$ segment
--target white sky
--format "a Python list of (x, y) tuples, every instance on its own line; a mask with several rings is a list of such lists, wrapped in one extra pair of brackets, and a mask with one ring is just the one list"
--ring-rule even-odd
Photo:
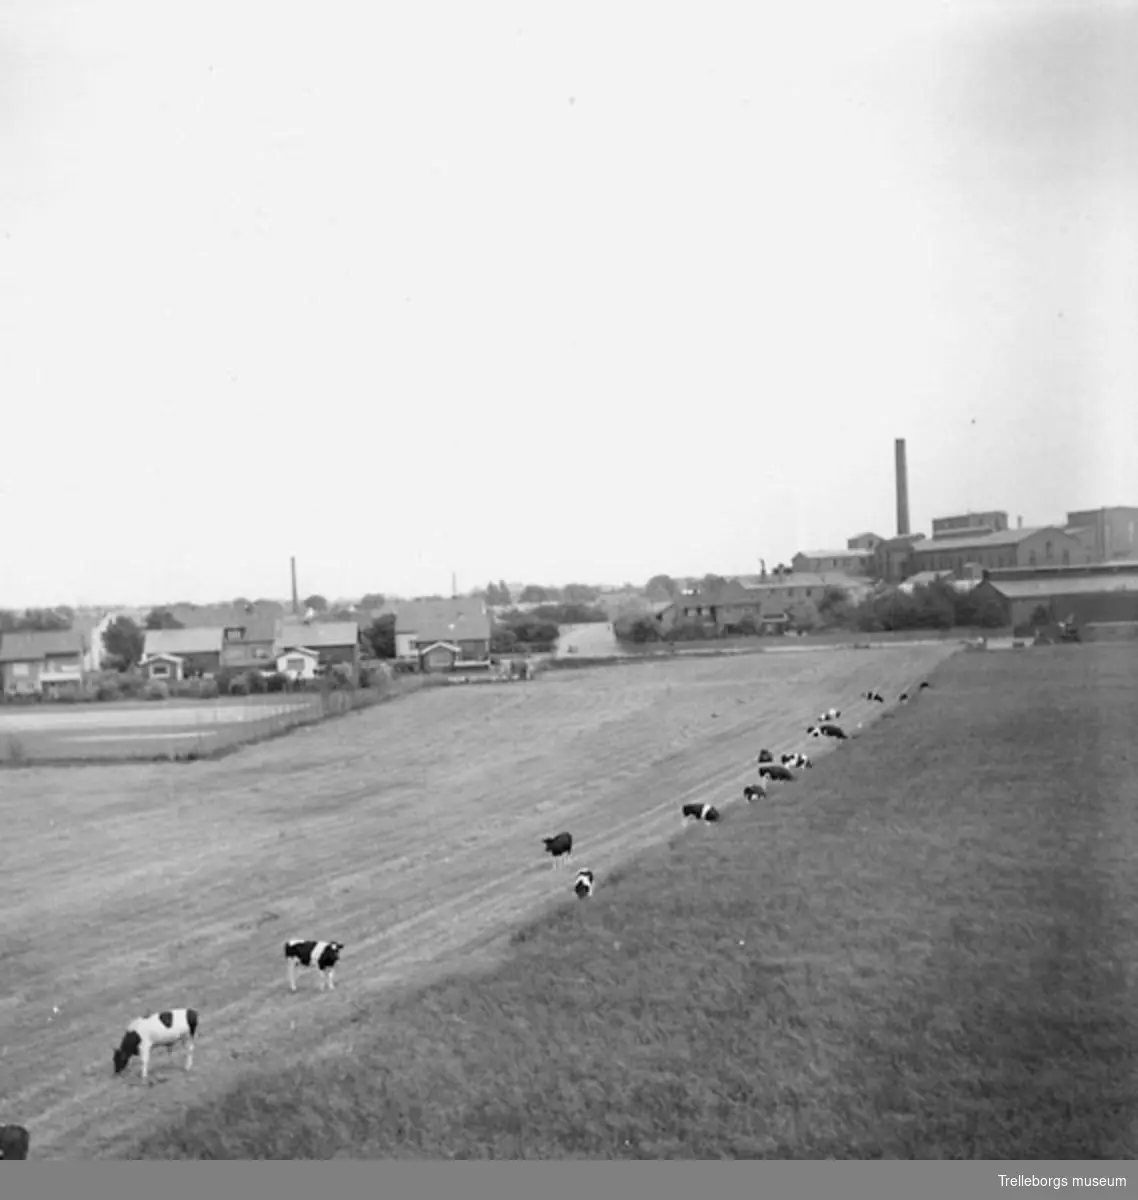
[(894, 533), (893, 438), (907, 437), (913, 528), (928, 530), (932, 515), (994, 506), (1041, 524), (1079, 507), (1138, 502), (1138, 5), (1046, 0), (660, 4), (376, 3), (204, 2), (180, 10), (150, 0), (0, 0), (0, 607), (83, 602), (142, 603), (288, 594), (288, 555), (298, 555), (302, 593), (445, 592), (489, 580), (642, 582), (654, 573), (745, 572), (866, 529)]

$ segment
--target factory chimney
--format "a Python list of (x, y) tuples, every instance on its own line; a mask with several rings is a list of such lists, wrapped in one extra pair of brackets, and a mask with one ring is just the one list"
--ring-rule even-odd
[(292, 598), (292, 610), (294, 616), (298, 616), (300, 611), (299, 604), (295, 556), (290, 558)]
[(899, 437), (895, 442), (896, 509), (897, 513), (897, 536), (907, 536), (910, 532), (909, 502), (907, 473), (906, 444), (905, 439)]

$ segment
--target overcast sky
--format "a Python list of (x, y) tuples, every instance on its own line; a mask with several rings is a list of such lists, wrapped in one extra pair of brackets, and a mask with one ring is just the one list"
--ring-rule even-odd
[(142, 603), (288, 594), (288, 556), (297, 555), (302, 593), (442, 593), (489, 580), (642, 582), (655, 572), (739, 574), (864, 530), (895, 532), (893, 438), (907, 437), (913, 528), (947, 512), (996, 507), (1040, 525), (1079, 507), (1138, 502), (1138, 4), (1035, 0), (839, 0), (802, 6), (739, 1), (690, 6), (587, 0), (566, 4), (204, 2), (179, 10), (150, 0), (1, 0), (0, 22), (0, 607), (83, 602)]

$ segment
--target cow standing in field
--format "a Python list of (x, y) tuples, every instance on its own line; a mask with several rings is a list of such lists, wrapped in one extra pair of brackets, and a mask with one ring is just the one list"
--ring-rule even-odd
[(757, 800), (761, 800), (767, 798), (767, 789), (761, 784), (755, 785), (748, 785), (743, 788), (743, 796), (745, 801), (749, 803)]
[(29, 1151), (30, 1139), (27, 1129), (21, 1125), (8, 1124), (0, 1126), (0, 1160), (27, 1160)]
[(820, 714), (818, 718), (819, 722), (823, 722), (835, 720), (842, 715), (840, 710), (832, 707)]
[(334, 990), (334, 973), (345, 944), (334, 941), (325, 941), (292, 939), (284, 942), (284, 953), (290, 991), (297, 991), (297, 980), (296, 973), (298, 968), (317, 969), (320, 990), (324, 990), (326, 984), (329, 990)]
[(579, 869), (576, 875), (574, 886), (574, 891), (579, 899), (583, 899), (591, 896), (593, 891), (595, 880), (594, 872), (589, 869)]
[(872, 690), (864, 693), (864, 698), (870, 702), (885, 703), (884, 698), (878, 691)]
[(812, 768), (812, 763), (807, 755), (800, 753), (783, 753), (780, 758), (782, 765), (801, 769), (806, 768)]
[(552, 866), (556, 868), (563, 858), (566, 862), (571, 858), (573, 843), (572, 835), (568, 832), (562, 832), (554, 836), (542, 839), (545, 850), (552, 856)]
[(758, 764), (774, 762), (773, 755), (769, 749), (761, 749), (757, 759)]
[(115, 1075), (121, 1074), (136, 1055), (140, 1058), (142, 1079), (149, 1084), (149, 1065), (152, 1048), (165, 1046), (169, 1055), (176, 1045), (185, 1045), (187, 1049), (185, 1071), (192, 1069), (196, 1035), (199, 1025), (199, 1014), (194, 1008), (179, 1008), (170, 1010), (164, 1010), (134, 1020), (128, 1025), (120, 1044), (113, 1052), (113, 1063)]

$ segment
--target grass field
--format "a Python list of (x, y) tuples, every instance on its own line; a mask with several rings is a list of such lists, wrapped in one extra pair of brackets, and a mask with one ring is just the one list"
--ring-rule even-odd
[[(872, 685), (894, 692), (929, 671), (950, 649), (921, 647), (902, 650), (690, 660), (558, 675), (515, 688), (440, 688), (258, 745), (218, 762), (69, 769), (34, 767), (6, 774), (0, 796), (0, 874), (5, 884), (1, 1016), (5, 1120), (19, 1120), (32, 1130), (33, 1156), (79, 1158), (129, 1152), (142, 1132), (196, 1102), (215, 1102), (246, 1073), (292, 1061), (334, 1061), (337, 1052), (377, 1033), (383, 1006), (447, 971), (494, 967), (509, 950), (509, 931), (549, 905), (574, 907), (569, 872), (552, 871), (538, 839), (566, 827), (575, 833), (578, 857), (601, 874), (596, 913), (606, 912), (615, 864), (679, 830), (679, 805), (694, 797), (732, 803), (753, 775), (757, 747), (801, 748), (805, 726), (822, 706), (838, 702), (856, 722), (877, 715), (855, 696)], [(141, 1012), (189, 1003), (201, 1008), (203, 1027), (193, 1074), (158, 1065), (165, 1082), (148, 1090), (111, 1076), (110, 1049), (128, 1019)], [(289, 936), (337, 937), (348, 944), (338, 986), (333, 995), (286, 991), (281, 944)], [(810, 806), (821, 765), (792, 786)], [(736, 830), (754, 815), (738, 811)]]
[[(519, 931), (511, 957), (477, 978), (442, 981), (418, 994), (355, 999), (376, 973), (370, 954), (351, 958), (349, 996), (291, 1002), (301, 1035), (258, 1072), (229, 1084), (224, 1034), (239, 1024), (231, 1008), (209, 1016), (208, 1085), (175, 1080), (177, 1115), (127, 1152), (144, 1157), (647, 1157), (1130, 1159), (1137, 1152), (1134, 987), (1138, 962), (1138, 878), (1135, 874), (1138, 656), (1132, 648), (1053, 647), (1022, 654), (957, 655), (934, 675), (934, 689), (826, 758), (805, 778), (755, 808), (734, 807), (721, 827), (700, 827), (615, 872), (604, 869), (615, 857), (593, 823), (581, 857), (602, 867), (597, 893)], [(744, 676), (762, 658), (678, 665), (658, 680), (651, 727), (687, 730), (680, 755), (668, 762), (665, 736), (623, 720), (624, 737), (592, 742), (595, 772), (627, 769), (605, 806), (618, 822), (641, 807), (644, 833), (667, 833), (678, 802), (702, 774), (730, 789), (757, 740), (784, 744), (801, 711), (823, 702), (823, 677), (789, 679), (772, 692)], [(873, 675), (867, 655), (834, 655), (830, 696), (858, 691)], [(528, 834), (491, 862), (491, 882), (507, 895), (530, 843)], [(745, 698), (755, 705), (717, 739), (706, 723), (710, 698), (720, 713)], [(246, 982), (283, 1022), (286, 1000), (251, 969)], [(109, 1082), (87, 1100), (96, 1112), (124, 1111)], [(566, 762), (559, 773), (535, 764), (535, 778), (570, 780), (575, 769)], [(303, 1053), (316, 1031), (331, 1035), (315, 1054)], [(481, 926), (481, 895), (468, 906), (470, 924)], [(534, 870), (534, 901), (553, 882)], [(921, 673), (930, 659), (914, 654), (905, 667)], [(581, 731), (566, 740), (584, 751), (590, 738)], [(640, 750), (638, 765), (627, 755), (628, 734)]]

